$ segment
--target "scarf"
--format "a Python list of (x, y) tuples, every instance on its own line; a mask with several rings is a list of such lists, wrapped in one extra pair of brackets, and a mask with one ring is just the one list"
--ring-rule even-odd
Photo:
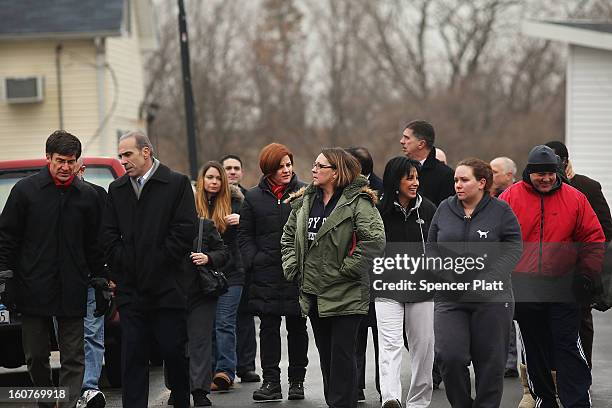
[(287, 187), (287, 185), (277, 185), (273, 183), (269, 178), (268, 180), (267, 180), (272, 192), (279, 200), (282, 198)]
[(72, 174), (67, 181), (62, 181), (58, 179), (53, 176), (51, 176), (54, 182), (55, 186), (62, 189), (66, 189), (70, 187), (74, 180), (76, 174)]

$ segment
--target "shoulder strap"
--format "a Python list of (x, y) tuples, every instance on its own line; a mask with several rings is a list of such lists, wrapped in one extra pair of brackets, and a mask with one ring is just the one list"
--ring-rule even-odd
[(199, 217), (198, 240), (197, 238), (197, 252), (201, 252), (202, 250), (203, 230), (204, 222), (204, 218)]

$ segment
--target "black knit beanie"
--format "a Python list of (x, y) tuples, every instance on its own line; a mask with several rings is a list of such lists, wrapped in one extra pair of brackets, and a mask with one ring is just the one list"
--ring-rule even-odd
[(555, 153), (551, 148), (545, 145), (538, 145), (531, 150), (528, 156), (528, 160), (526, 170), (528, 174), (544, 172), (556, 172), (558, 168), (559, 162), (558, 156)]

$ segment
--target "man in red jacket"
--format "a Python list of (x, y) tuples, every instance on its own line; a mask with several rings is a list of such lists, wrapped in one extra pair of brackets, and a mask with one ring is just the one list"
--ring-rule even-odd
[(509, 203), (520, 222), (524, 245), (524, 253), (513, 274), (513, 283), (517, 300), (515, 314), (521, 330), (529, 378), (530, 390), (539, 408), (558, 408), (551, 370), (556, 367), (558, 395), (564, 407), (591, 407), (589, 391), (591, 383), (591, 374), (579, 339), (580, 307), (577, 298), (585, 291), (590, 291), (599, 278), (605, 238), (597, 217), (584, 195), (561, 180), (557, 174), (558, 158), (549, 146), (539, 145), (531, 150), (522, 180), (507, 189), (499, 198)]
[[(600, 183), (584, 175), (575, 173), (571, 162), (569, 158), (569, 153), (567, 147), (561, 141), (552, 141), (545, 144), (554, 150), (561, 160), (561, 167), (567, 177), (569, 184), (577, 189), (584, 194), (594, 211), (602, 227), (607, 243), (612, 240), (612, 219), (610, 209), (603, 193)], [(581, 341), (590, 367), (592, 368), (592, 352), (594, 332), (592, 311), (590, 306), (591, 302), (587, 302), (581, 305), (582, 317), (581, 321), (580, 334)]]

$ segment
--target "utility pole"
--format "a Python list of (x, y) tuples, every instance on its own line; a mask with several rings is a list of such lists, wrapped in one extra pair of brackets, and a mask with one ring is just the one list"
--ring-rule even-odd
[(194, 104), (191, 80), (190, 67), (190, 62), (187, 27), (184, 4), (184, 0), (178, 0), (179, 14), (179, 38), (181, 50), (182, 74), (183, 80), (187, 135), (188, 141), (187, 145), (189, 158), (190, 170), (190, 175), (192, 180), (196, 180), (198, 170), (196, 140), (196, 133), (194, 111)]

